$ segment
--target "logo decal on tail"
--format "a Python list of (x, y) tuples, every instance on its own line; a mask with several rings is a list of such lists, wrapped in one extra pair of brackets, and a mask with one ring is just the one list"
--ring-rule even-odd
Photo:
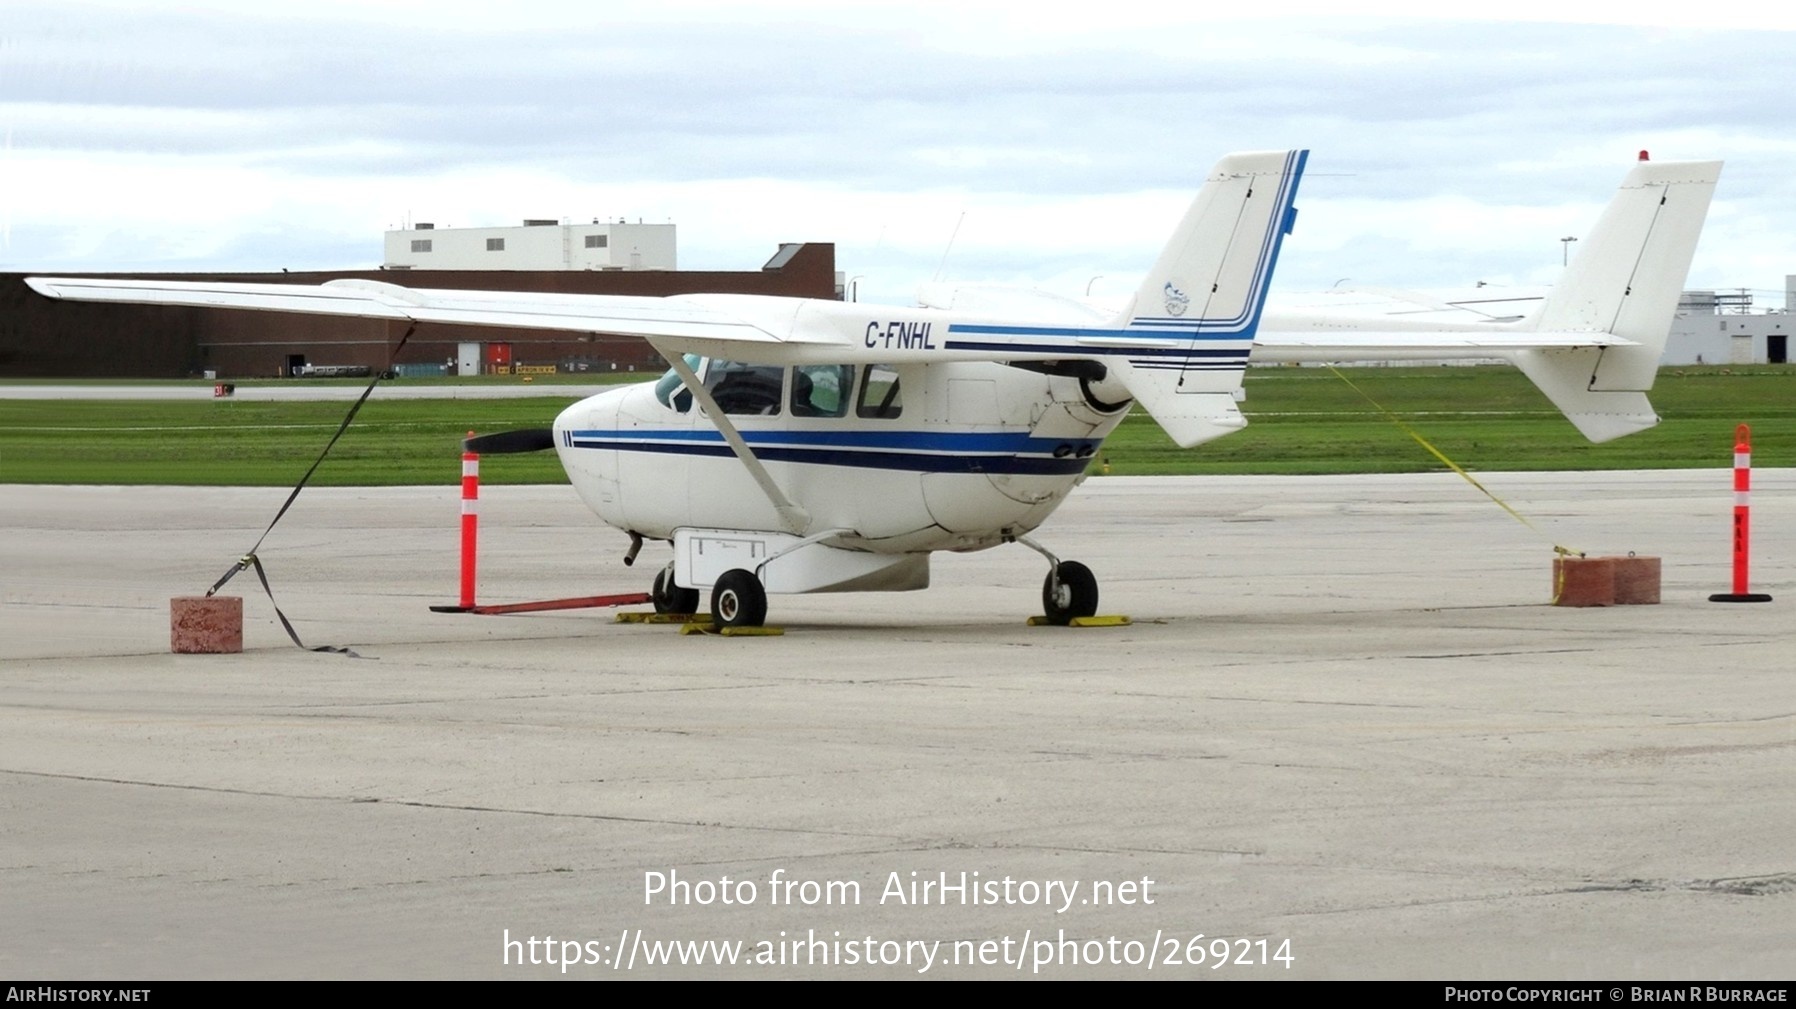
[(1172, 316), (1183, 316), (1189, 305), (1189, 296), (1175, 286), (1172, 282), (1168, 281), (1164, 287), (1164, 306), (1167, 313)]

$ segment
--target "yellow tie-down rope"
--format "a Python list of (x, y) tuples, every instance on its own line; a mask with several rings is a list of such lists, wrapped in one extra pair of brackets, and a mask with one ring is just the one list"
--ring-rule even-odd
[[(1571, 549), (1555, 542), (1525, 516), (1492, 492), (1430, 442), (1410, 425), (1394, 413), (1386, 408), (1330, 364), (1328, 369), (1394, 424), (1440, 461), (1529, 529), (1551, 544), (1555, 554), (1561, 558), (1586, 556), (1584, 552)], [(1565, 566), (1559, 564), (1552, 604), (1557, 605), (1563, 594), (1565, 578)]]

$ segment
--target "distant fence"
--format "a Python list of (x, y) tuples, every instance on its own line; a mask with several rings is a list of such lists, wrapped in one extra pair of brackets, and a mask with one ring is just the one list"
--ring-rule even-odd
[[(486, 365), (481, 372), (488, 375), (516, 375), (520, 376), (570, 374), (587, 374), (633, 372), (637, 370), (636, 364), (619, 365), (608, 362), (596, 362), (585, 360), (571, 360), (553, 364), (516, 364), (509, 366)], [(443, 363), (400, 363), (394, 365), (393, 370), (399, 378), (421, 378), (451, 376), (457, 373)]]

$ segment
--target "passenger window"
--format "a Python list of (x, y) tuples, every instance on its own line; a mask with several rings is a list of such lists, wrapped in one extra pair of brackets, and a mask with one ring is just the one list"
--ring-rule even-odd
[(870, 365), (865, 370), (856, 410), (857, 416), (863, 418), (895, 418), (901, 415), (902, 405), (899, 375), (896, 369), (887, 365)]
[(735, 415), (770, 415), (778, 413), (785, 369), (778, 366), (756, 365), (713, 359), (704, 378), (704, 385), (724, 413)]
[(790, 403), (791, 415), (802, 417), (841, 417), (846, 415), (848, 398), (853, 389), (854, 367), (846, 365), (801, 365), (793, 368), (793, 379)]

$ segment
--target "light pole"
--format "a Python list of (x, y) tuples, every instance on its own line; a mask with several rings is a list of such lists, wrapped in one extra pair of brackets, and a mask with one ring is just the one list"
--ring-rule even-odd
[(1568, 265), (1569, 257), (1569, 245), (1578, 240), (1575, 236), (1567, 236), (1560, 239), (1562, 243), (1562, 268)]

